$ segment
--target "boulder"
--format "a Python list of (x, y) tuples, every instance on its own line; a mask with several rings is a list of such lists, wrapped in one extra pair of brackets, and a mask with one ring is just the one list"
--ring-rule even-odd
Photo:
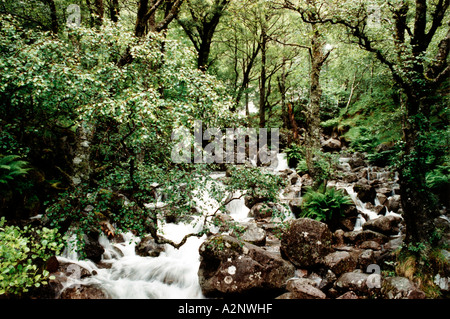
[(301, 219), (292, 220), (286, 231), (282, 234), (281, 243), (281, 252), (296, 266), (300, 268), (313, 266), (321, 262), (323, 257), (332, 251), (331, 245), (332, 241), (332, 234), (327, 225), (318, 221), (306, 218), (299, 218)]
[(84, 236), (84, 242), (85, 244), (83, 248), (83, 252), (85, 253), (86, 258), (91, 260), (96, 263), (100, 262), (102, 255), (105, 251), (104, 247), (100, 244), (98, 240), (99, 238), (99, 233), (97, 232), (92, 232)]
[(159, 256), (161, 252), (165, 251), (165, 245), (159, 244), (154, 240), (152, 236), (148, 236), (141, 240), (141, 241), (137, 246), (136, 244), (135, 250), (136, 254), (143, 257), (157, 257)]
[(360, 180), (360, 181), (356, 183), (353, 187), (355, 192), (357, 193), (357, 197), (363, 202), (367, 203), (368, 202), (374, 204), (376, 196), (376, 192), (374, 187)]
[(250, 211), (248, 215), (250, 217), (252, 217), (256, 219), (254, 220), (259, 220), (268, 218), (272, 218), (274, 216), (274, 212), (276, 216), (277, 215), (284, 214), (286, 210), (281, 204), (277, 204), (269, 202), (268, 203), (264, 202), (265, 203), (258, 203), (253, 206)]
[(368, 274), (357, 272), (348, 272), (341, 275), (335, 283), (335, 289), (342, 291), (353, 291), (358, 294), (363, 294), (368, 292), (369, 288), (367, 285), (367, 281), (370, 275)]
[(391, 212), (398, 212), (401, 207), (401, 199), (400, 195), (395, 195), (390, 197), (389, 197), (387, 201), (387, 209)]
[(243, 234), (242, 234), (240, 238), (246, 242), (259, 246), (264, 246), (266, 243), (266, 231), (263, 229), (259, 227), (253, 222), (254, 223), (249, 223), (245, 226), (245, 230)]
[(351, 256), (349, 252), (343, 251), (336, 251), (325, 256), (323, 262), (324, 266), (331, 270), (335, 274), (338, 276), (344, 273), (353, 271), (356, 266), (356, 262)]
[(353, 245), (357, 245), (361, 244), (366, 241), (374, 241), (380, 244), (387, 242), (389, 238), (385, 235), (371, 230), (359, 230), (357, 231), (345, 232), (343, 237), (345, 242)]
[(301, 279), (289, 280), (286, 288), (291, 294), (290, 299), (326, 299), (326, 295), (322, 291), (316, 287), (314, 282), (308, 279), (300, 278)]
[(97, 287), (91, 286), (87, 286), (81, 285), (83, 286), (67, 288), (63, 290), (60, 296), (60, 299), (110, 299), (108, 296), (104, 291)]
[(330, 152), (339, 151), (342, 147), (342, 142), (337, 139), (331, 138), (327, 140), (326, 140), (321, 143), (322, 145), (323, 150), (326, 152)]
[(360, 157), (352, 157), (348, 162), (352, 169), (358, 168), (359, 167), (366, 166), (366, 164), (364, 160)]
[(359, 299), (359, 298), (353, 291), (349, 291), (345, 293), (337, 298), (335, 299)]
[(416, 287), (412, 281), (407, 278), (403, 277), (387, 277), (383, 282), (381, 292), (385, 298), (392, 299), (425, 299), (425, 293)]
[(388, 236), (398, 234), (399, 230), (398, 224), (402, 221), (401, 217), (392, 215), (387, 215), (389, 216), (382, 216), (378, 218), (365, 222), (362, 226), (364, 230), (373, 230), (373, 231), (381, 233)]
[(291, 278), (295, 275), (295, 269), (293, 265), (276, 254), (269, 252), (264, 249), (248, 243), (242, 242), (235, 238), (227, 235), (214, 235), (205, 240), (199, 249), (200, 255), (200, 265), (198, 273), (200, 286), (204, 295), (208, 297), (221, 297), (229, 295), (244, 294), (259, 292), (276, 296), (279, 292), (285, 288), (287, 280)]

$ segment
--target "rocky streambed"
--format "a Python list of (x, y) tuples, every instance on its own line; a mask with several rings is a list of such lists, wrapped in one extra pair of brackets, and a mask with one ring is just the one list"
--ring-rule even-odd
[[(102, 234), (91, 240), (88, 246), (90, 260), (79, 261), (77, 256), (68, 252), (54, 260), (51, 270), (56, 279), (52, 280), (46, 292), (48, 298), (76, 299), (127, 298), (221, 298), (241, 296), (288, 299), (321, 299), (332, 298), (343, 299), (376, 298), (398, 299), (403, 298), (426, 298), (425, 294), (408, 278), (394, 276), (395, 252), (402, 244), (404, 227), (396, 174), (383, 168), (369, 166), (360, 153), (340, 160), (341, 179), (330, 181), (328, 185), (345, 190), (354, 202), (332, 230), (327, 224), (307, 218), (297, 218), (295, 214), (301, 209), (302, 193), (312, 182), (308, 175), (300, 176), (293, 170), (284, 167), (276, 172), (288, 181), (288, 185), (280, 195), (280, 202), (286, 204), (290, 209), (278, 203), (260, 203), (254, 199), (243, 197), (227, 205), (228, 213), (215, 215), (222, 223), (213, 234), (199, 238), (191, 238), (179, 250), (167, 245), (158, 245), (150, 236), (141, 240), (127, 234), (108, 239)], [(169, 224), (162, 226), (165, 236), (179, 241), (185, 234), (200, 229), (199, 219), (189, 223)], [(450, 220), (444, 213), (436, 222), (445, 230), (442, 240), (449, 242)], [(443, 292), (448, 292), (448, 269), (441, 274), (436, 274), (435, 281)], [(449, 261), (449, 252), (443, 249), (442, 253)]]

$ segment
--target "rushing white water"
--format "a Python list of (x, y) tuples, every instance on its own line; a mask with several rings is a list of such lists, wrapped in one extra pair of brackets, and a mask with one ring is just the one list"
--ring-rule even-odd
[[(113, 244), (104, 236), (100, 237), (99, 242), (105, 249), (101, 262), (102, 268), (91, 261), (79, 261), (76, 253), (67, 248), (63, 256), (58, 258), (60, 262), (70, 262), (74, 273), (66, 284), (68, 288), (78, 284), (98, 286), (112, 298), (117, 299), (172, 299), (176, 298), (189, 299), (198, 299), (203, 297), (198, 281), (197, 273), (199, 266), (199, 258), (198, 249), (205, 238), (190, 237), (180, 249), (176, 249), (169, 245), (165, 245), (165, 250), (157, 257), (141, 257), (135, 253), (135, 248), (140, 240), (129, 233), (124, 235), (124, 242)], [(177, 242), (187, 234), (198, 231), (199, 223), (194, 222), (190, 224), (168, 224), (161, 226), (164, 237)], [(79, 280), (82, 267), (86, 269), (94, 275)], [(81, 269), (76, 269), (77, 264)]]
[(284, 153), (278, 153), (277, 156), (277, 165), (275, 169), (275, 171), (279, 172), (284, 170), (289, 169), (288, 160), (287, 162), (286, 154)]
[[(121, 243), (113, 243), (104, 236), (100, 237), (99, 242), (105, 249), (101, 261), (98, 265), (90, 261), (80, 261), (79, 257), (74, 248), (69, 246), (64, 252), (62, 256), (58, 257), (59, 261), (69, 263), (73, 274), (64, 285), (64, 289), (78, 285), (88, 285), (100, 287), (113, 299), (194, 299), (203, 298), (197, 275), (200, 263), (199, 256), (199, 248), (206, 237), (191, 237), (178, 250), (166, 243), (165, 250), (157, 257), (143, 257), (136, 254), (135, 247), (141, 240), (128, 233), (123, 235), (125, 241)], [(202, 230), (205, 216), (197, 216), (191, 223), (158, 223), (159, 235), (178, 243), (188, 234), (197, 233)], [(193, 194), (196, 204), (200, 210), (209, 216), (216, 212), (221, 203), (210, 197), (208, 190), (212, 187), (214, 181), (210, 181)], [(248, 215), (249, 209), (245, 204), (243, 193), (238, 191), (233, 194), (229, 194), (230, 198), (237, 198), (228, 203), (226, 207), (231, 217), (240, 222), (249, 221)], [(216, 188), (221, 186), (220, 178), (225, 176), (224, 173), (214, 173), (212, 177), (215, 181)], [(93, 275), (80, 279), (83, 267)], [(157, 203), (162, 207), (164, 203)]]

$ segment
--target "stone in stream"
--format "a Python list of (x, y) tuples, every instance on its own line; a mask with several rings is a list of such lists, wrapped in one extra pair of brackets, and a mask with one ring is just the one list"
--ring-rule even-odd
[(287, 280), (291, 278), (295, 275), (295, 267), (290, 263), (277, 254), (269, 252), (264, 249), (248, 243), (242, 242), (235, 238), (227, 235), (215, 235), (206, 239), (199, 248), (200, 256), (200, 265), (198, 273), (199, 281), (203, 294), (207, 297), (221, 297), (229, 295), (263, 293), (267, 296), (271, 294), (275, 297), (285, 288)]
[(398, 234), (399, 230), (399, 224), (402, 219), (401, 217), (392, 215), (382, 216), (378, 218), (365, 222), (362, 226), (364, 230), (371, 230), (388, 236), (390, 235), (394, 235)]
[(296, 266), (300, 268), (305, 267), (310, 267), (320, 263), (323, 257), (332, 251), (331, 245), (332, 241), (332, 234), (327, 225), (324, 223), (314, 220), (306, 218), (300, 218), (290, 222), (287, 230), (283, 233), (281, 241), (281, 252)]

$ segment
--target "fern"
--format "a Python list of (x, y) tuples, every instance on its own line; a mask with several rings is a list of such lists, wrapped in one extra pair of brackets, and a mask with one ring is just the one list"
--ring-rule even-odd
[(15, 177), (25, 175), (30, 169), (24, 167), (28, 165), (27, 161), (18, 160), (20, 156), (14, 155), (9, 155), (0, 157), (0, 184), (7, 184), (9, 181), (14, 180)]
[(306, 193), (303, 197), (302, 210), (301, 217), (314, 219), (322, 222), (329, 223), (338, 219), (343, 216), (346, 208), (353, 203), (350, 197), (346, 196), (341, 190), (337, 190), (334, 188), (325, 188), (323, 185), (318, 191), (316, 191), (309, 187)]

